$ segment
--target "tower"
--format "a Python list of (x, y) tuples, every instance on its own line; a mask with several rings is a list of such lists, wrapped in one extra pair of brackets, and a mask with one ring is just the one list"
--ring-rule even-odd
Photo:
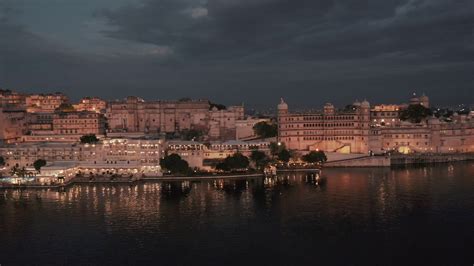
[(283, 115), (289, 114), (288, 113), (288, 104), (286, 103), (285, 102), (283, 98), (281, 98), (281, 101), (277, 108), (278, 110), (278, 116)]

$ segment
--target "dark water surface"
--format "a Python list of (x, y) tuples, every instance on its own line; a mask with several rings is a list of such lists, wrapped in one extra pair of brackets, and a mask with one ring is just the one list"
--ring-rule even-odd
[(1, 266), (23, 264), (68, 264), (87, 265), (91, 264), (218, 265), (329, 265), (474, 265), (474, 162), (432, 167), (401, 169), (325, 169), (323, 174), (328, 182), (318, 187), (313, 179), (299, 173), (283, 174), (277, 179), (254, 179), (145, 183), (134, 185), (76, 185), (63, 192), (55, 190), (12, 190), (0, 191), (0, 262)]

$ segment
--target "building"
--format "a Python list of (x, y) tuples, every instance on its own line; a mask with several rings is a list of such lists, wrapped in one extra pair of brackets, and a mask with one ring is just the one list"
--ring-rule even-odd
[(416, 93), (413, 93), (413, 95), (410, 99), (410, 105), (421, 105), (427, 108), (430, 108), (430, 104), (429, 97), (428, 97), (424, 94), (423, 93), (421, 97), (416, 96)]
[[(420, 123), (413, 123), (399, 120), (400, 111), (404, 109), (407, 105), (377, 105), (371, 108), (367, 101), (360, 103), (356, 101), (350, 109), (337, 110), (330, 104), (325, 104), (323, 112), (301, 113), (289, 113), (287, 104), (282, 100), (278, 107), (279, 134), (278, 140), (286, 144), (289, 149), (305, 152), (313, 150), (321, 150), (332, 153), (352, 153), (367, 154), (368, 152), (383, 153), (395, 151), (402, 153), (461, 153), (474, 152), (474, 118), (471, 114), (461, 115), (455, 113), (450, 121), (446, 121), (433, 117), (429, 117)], [(429, 99), (424, 95), (420, 97), (414, 97), (410, 98), (410, 104), (429, 106)]]
[(278, 107), (278, 141), (284, 143), (287, 148), (294, 150), (301, 151), (322, 150), (330, 152), (349, 153), (367, 153), (369, 150), (368, 139), (370, 128), (370, 105), (366, 100), (359, 104), (355, 103), (353, 108), (346, 110), (337, 110), (332, 104), (328, 103), (324, 106), (324, 110), (320, 112), (296, 113), (289, 112), (288, 106), (282, 99)]
[(260, 118), (252, 118), (251, 117), (244, 119), (235, 121), (236, 125), (236, 132), (235, 139), (238, 140), (242, 140), (258, 138), (254, 131), (254, 126), (258, 123), (262, 122), (266, 122), (271, 123), (270, 119)]
[(392, 104), (388, 105), (382, 104), (380, 105), (376, 105), (372, 107), (370, 112), (371, 118), (371, 124), (374, 126), (395, 126), (399, 124), (400, 124), (400, 112), (404, 107), (400, 105)]
[(27, 132), (27, 125), (26, 112), (22, 110), (7, 110), (0, 107), (0, 143), (9, 143), (17, 141), (22, 138), (20, 137)]
[(55, 111), (59, 107), (63, 104), (68, 102), (68, 98), (65, 94), (59, 93), (43, 94), (35, 94), (27, 95), (25, 101), (27, 112), (32, 113), (51, 113)]
[(104, 139), (96, 144), (62, 143), (53, 142), (33, 143), (27, 143), (4, 145), (0, 147), (0, 154), (5, 160), (6, 168), (19, 167), (32, 167), (34, 162), (39, 159), (47, 160), (48, 165), (62, 163), (73, 163), (78, 172), (90, 174), (107, 174), (111, 173), (130, 174), (139, 174), (158, 175), (162, 173), (159, 164), (162, 153), (163, 141), (158, 139), (115, 139)]
[(52, 125), (53, 123), (53, 119), (54, 113), (27, 113), (27, 119), (28, 135), (40, 135), (45, 133), (43, 132), (47, 132), (52, 133), (53, 129)]
[(81, 112), (84, 111), (88, 112), (105, 113), (107, 106), (107, 105), (106, 101), (96, 97), (86, 97), (82, 99), (81, 99), (79, 103), (73, 105), (74, 109)]
[(217, 142), (213, 142), (205, 144), (201, 142), (189, 141), (168, 141), (166, 144), (166, 150), (167, 154), (178, 154), (183, 159), (187, 161), (190, 167), (194, 168), (198, 168), (202, 170), (212, 171), (217, 164), (229, 156), (231, 156), (238, 152), (250, 158), (252, 151), (257, 150), (263, 151), (269, 155), (270, 153), (270, 142), (264, 141), (241, 141), (231, 140), (233, 141)]
[(106, 115), (108, 120), (109, 126), (111, 131), (134, 132), (166, 132), (171, 133), (186, 129), (191, 129), (193, 125), (196, 128), (205, 128), (206, 120), (206, 115), (209, 110), (209, 102), (200, 100), (196, 101), (175, 101), (171, 102), (161, 101), (155, 101), (147, 102), (140, 98), (136, 97), (128, 97), (123, 101), (115, 101), (108, 104)]
[(10, 108), (21, 109), (25, 108), (25, 103), (26, 95), (15, 92), (10, 90), (6, 90), (0, 89), (0, 107), (3, 108)]
[(27, 116), (27, 132), (21, 138), (21, 142), (42, 142), (46, 141), (53, 142), (69, 142), (73, 143), (79, 141), (81, 136), (92, 134), (99, 136), (104, 135), (106, 130), (106, 121), (104, 115), (96, 112), (75, 112), (34, 113), (28, 113)]
[(204, 131), (207, 136), (211, 139), (231, 139), (235, 138), (235, 121), (243, 118), (245, 109), (241, 106), (236, 106), (225, 108), (219, 108), (205, 100), (155, 101), (146, 101), (137, 97), (128, 97), (123, 101), (115, 101), (108, 104), (106, 115), (111, 132), (133, 132), (154, 133), (174, 133), (192, 129)]
[(101, 135), (105, 133), (105, 127), (106, 123), (105, 118), (102, 114), (94, 112), (58, 112), (53, 115), (52, 128), (53, 134), (68, 135), (85, 135), (90, 134)]
[(403, 122), (399, 125), (394, 127), (375, 127), (371, 129), (370, 144), (371, 150), (377, 153), (396, 150), (401, 153), (463, 153), (474, 152), (474, 119), (467, 116), (464, 119), (452, 122), (448, 122), (440, 121), (438, 118), (432, 117), (421, 123), (415, 124), (407, 122)]
[(217, 107), (213, 107), (208, 113), (209, 117), (209, 123), (207, 124), (208, 130), (208, 135), (211, 140), (231, 140), (235, 139), (236, 133), (236, 121), (244, 119), (244, 106), (231, 106), (225, 109), (218, 109)]

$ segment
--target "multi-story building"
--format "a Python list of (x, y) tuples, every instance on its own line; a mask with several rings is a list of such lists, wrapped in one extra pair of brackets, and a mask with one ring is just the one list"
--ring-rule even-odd
[(325, 104), (323, 112), (297, 113), (290, 113), (287, 105), (282, 99), (278, 107), (278, 122), (279, 126), (278, 131), (278, 141), (285, 143), (287, 148), (299, 151), (322, 150), (326, 151), (344, 153), (367, 153), (369, 150), (368, 143), (368, 139), (370, 127), (370, 106), (369, 102), (365, 101), (348, 110), (337, 110), (331, 103)]
[(105, 113), (107, 106), (107, 105), (106, 101), (96, 97), (86, 97), (82, 99), (81, 99), (79, 103), (73, 105), (74, 109), (77, 111), (83, 111), (101, 113)]
[[(396, 150), (401, 153), (437, 153), (474, 152), (474, 115), (454, 115), (450, 123), (431, 116), (418, 124), (399, 120), (399, 112), (409, 105), (381, 105), (370, 108), (370, 104), (366, 101), (361, 103), (355, 102), (350, 110), (337, 110), (330, 104), (326, 104), (323, 112), (303, 113), (289, 113), (287, 104), (283, 101), (278, 105), (279, 141), (285, 143), (288, 148), (299, 151), (322, 150), (327, 152), (346, 153), (382, 153)], [(429, 106), (429, 99), (424, 95), (419, 98), (415, 96), (410, 99), (410, 105), (418, 105)]]
[(254, 127), (257, 123), (264, 122), (271, 123), (270, 119), (262, 118), (249, 118), (241, 120), (238, 120), (234, 123), (236, 123), (236, 134), (235, 139), (237, 140), (241, 140), (257, 138), (256, 133), (255, 135)]
[(233, 155), (238, 152), (248, 157), (251, 155), (252, 151), (257, 150), (263, 151), (269, 155), (270, 151), (270, 143), (266, 141), (250, 141), (246, 142), (232, 140), (234, 141), (218, 142), (214, 142), (206, 144), (201, 142), (189, 141), (168, 141), (166, 144), (166, 150), (168, 154), (177, 154), (189, 163), (190, 167), (205, 170), (211, 170), (218, 162), (222, 162), (226, 158)]
[(45, 133), (43, 132), (47, 132), (52, 133), (53, 128), (52, 126), (54, 113), (27, 113), (27, 117), (28, 135), (40, 135)]
[(421, 105), (427, 108), (430, 108), (430, 104), (429, 97), (428, 98), (425, 94), (421, 94), (423, 95), (419, 97), (415, 94), (417, 93), (413, 93), (413, 95), (410, 99), (410, 105)]
[(434, 117), (429, 118), (429, 119), (418, 124), (414, 124), (407, 122), (403, 122), (399, 125), (394, 127), (375, 127), (371, 129), (370, 144), (371, 150), (377, 153), (380, 152), (395, 150), (402, 153), (409, 153), (413, 152), (422, 153), (459, 153), (474, 152), (474, 117), (469, 118), (467, 115), (464, 119), (453, 122), (444, 122)]
[(26, 133), (27, 129), (27, 124), (26, 115), (25, 111), (21, 110), (6, 110), (0, 107), (0, 143), (4, 143), (4, 142), (8, 143), (18, 141), (22, 135)]
[(111, 131), (136, 132), (174, 132), (186, 129), (191, 129), (192, 126), (199, 127), (204, 127), (205, 123), (206, 115), (209, 110), (209, 103), (206, 101), (178, 101), (174, 102), (158, 101), (147, 102), (137, 97), (128, 97), (123, 101), (115, 101), (108, 104), (106, 116), (108, 120), (109, 126)]
[(209, 111), (210, 120), (208, 126), (209, 130), (207, 135), (212, 139), (218, 139), (231, 140), (235, 139), (236, 133), (236, 121), (244, 119), (244, 106), (231, 106), (226, 109), (219, 109), (215, 107)]
[(63, 104), (68, 102), (68, 97), (61, 93), (53, 93), (51, 94), (35, 94), (27, 95), (25, 100), (27, 111), (30, 113), (50, 113), (55, 111), (59, 107)]
[(25, 107), (25, 103), (26, 95), (22, 94), (9, 90), (4, 90), (0, 89), (0, 107), (5, 108), (12, 108), (12, 107), (16, 109)]
[(173, 133), (191, 129), (203, 130), (212, 139), (233, 139), (235, 136), (235, 121), (243, 118), (243, 107), (239, 106), (225, 109), (214, 107), (206, 100), (159, 101), (152, 101), (148, 102), (136, 97), (128, 97), (126, 100), (110, 102), (108, 105), (106, 114), (111, 132), (116, 132)]
[(401, 111), (403, 107), (402, 106), (393, 104), (387, 105), (381, 104), (383, 105), (376, 105), (371, 108), (371, 124), (377, 126), (386, 126), (386, 127), (398, 125), (400, 122), (400, 111)]
[(5, 160), (5, 164), (7, 168), (18, 167), (31, 167), (36, 160), (41, 159), (45, 160), (48, 164), (60, 162), (71, 162), (75, 163), (75, 168), (83, 173), (91, 173), (95, 174), (108, 173), (142, 173), (159, 174), (160, 170), (159, 164), (162, 153), (163, 140), (155, 139), (117, 139), (104, 139), (100, 142), (95, 144), (61, 143), (50, 142), (42, 143), (26, 143), (11, 145), (4, 145), (0, 147), (0, 154)]
[(93, 112), (60, 112), (53, 115), (52, 128), (53, 134), (70, 135), (83, 135), (90, 134), (101, 135), (105, 133), (105, 124), (106, 124), (104, 116), (102, 114)]

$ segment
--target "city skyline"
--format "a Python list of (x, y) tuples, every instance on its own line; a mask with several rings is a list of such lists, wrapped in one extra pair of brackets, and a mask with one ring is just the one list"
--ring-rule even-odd
[[(297, 111), (303, 111), (322, 110), (325, 104), (329, 103), (333, 104), (338, 108), (344, 108), (358, 101), (368, 101), (372, 104), (388, 105), (393, 104), (407, 104), (410, 97), (419, 96), (428, 96), (432, 99), (431, 95), (427, 95), (426, 93), (413, 92), (407, 95), (399, 95), (396, 97), (401, 99), (397, 101), (389, 100), (385, 102), (371, 101), (367, 99), (374, 99), (369, 95), (351, 99), (347, 98), (342, 101), (336, 97), (328, 100), (319, 102), (302, 104), (295, 102), (287, 101), (287, 99), (292, 99), (289, 94), (279, 97), (278, 100), (272, 102), (266, 101), (261, 102), (265, 104), (247, 104), (243, 101), (234, 100), (233, 102), (216, 102), (213, 98), (206, 97), (188, 98), (190, 97), (168, 98), (164, 98), (154, 97), (146, 98), (139, 95), (127, 95), (123, 97), (112, 97), (110, 98), (97, 96), (97, 94), (91, 95), (76, 95), (72, 97), (63, 91), (59, 90), (54, 91), (28, 90), (18, 90), (6, 88), (0, 88), (0, 91), (17, 93), (23, 95), (50, 95), (61, 94), (67, 97), (67, 102), (72, 104), (75, 103), (79, 103), (85, 99), (95, 99), (111, 103), (123, 101), (130, 97), (135, 97), (142, 99), (146, 102), (164, 102), (187, 101), (208, 101), (214, 104), (223, 104), (226, 106), (237, 106), (241, 105), (247, 107), (250, 111), (277, 112), (276, 106), (282, 99), (293, 104), (298, 104), (293, 108)], [(455, 111), (461, 108), (473, 108), (474, 103), (465, 101), (451, 104), (434, 103), (432, 108), (445, 108), (452, 109)]]
[(413, 92), (426, 93), (437, 105), (472, 104), (473, 64), (473, 1), (458, 1), (454, 4), (447, 0), (427, 1), (369, 1), (363, 6), (351, 1), (312, 1), (294, 2), (279, 0), (257, 1), (169, 1), (111, 0), (74, 2), (52, 0), (42, 1), (24, 0), (20, 1), (2, 0), (0, 4), (0, 32), (4, 37), (0, 43), (0, 87), (28, 92), (49, 91), (61, 91), (76, 99), (83, 95), (95, 95), (107, 99), (122, 98), (129, 95), (139, 95), (147, 99), (207, 98), (227, 104), (235, 104), (235, 99), (250, 106), (271, 107), (283, 96), (288, 101), (307, 106), (319, 106), (329, 101), (339, 105), (365, 98), (371, 102), (400, 102)]

